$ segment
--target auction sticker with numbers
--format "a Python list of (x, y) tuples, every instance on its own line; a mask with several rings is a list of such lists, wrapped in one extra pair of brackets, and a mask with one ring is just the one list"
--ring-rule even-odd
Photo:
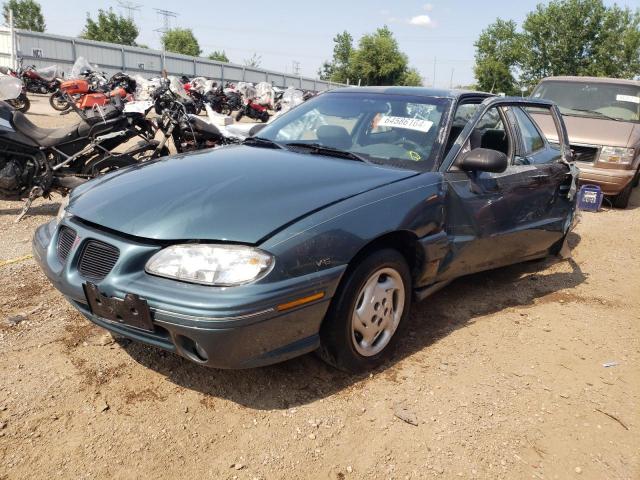
[(637, 96), (625, 95), (618, 94), (616, 97), (616, 101), (623, 102), (627, 102), (631, 103), (640, 104), (640, 97)]
[(414, 118), (391, 116), (385, 116), (387, 115), (381, 117), (377, 124), (378, 127), (393, 127), (407, 129), (424, 132), (428, 132), (434, 124), (431, 121)]

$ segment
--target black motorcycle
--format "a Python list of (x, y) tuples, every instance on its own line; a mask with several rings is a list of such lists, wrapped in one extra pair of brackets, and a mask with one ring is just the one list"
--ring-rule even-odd
[[(36, 126), (23, 114), (0, 100), (0, 199), (26, 199), (25, 205), (18, 219), (22, 218), (35, 198), (42, 196), (48, 198), (53, 191), (65, 195), (71, 189), (100, 174), (133, 164), (155, 149), (157, 143), (153, 138), (155, 131), (143, 111), (124, 115), (122, 103), (116, 98), (116, 102), (88, 112), (76, 109), (81, 121), (74, 125), (53, 129), (47, 129)], [(114, 153), (115, 149), (136, 136), (142, 138), (143, 142), (121, 153)]]
[(205, 102), (209, 104), (214, 112), (225, 115), (231, 115), (234, 110), (238, 110), (241, 106), (240, 98), (236, 101), (235, 95), (228, 96), (223, 92), (222, 88), (219, 87), (209, 92), (205, 95)]
[(156, 158), (168, 154), (168, 141), (171, 139), (178, 153), (193, 151), (225, 145), (239, 143), (239, 139), (223, 135), (217, 127), (192, 114), (191, 100), (176, 79), (166, 79), (165, 83), (153, 93), (156, 112), (161, 115), (155, 122), (156, 129), (162, 133), (162, 138), (159, 142), (152, 157)]

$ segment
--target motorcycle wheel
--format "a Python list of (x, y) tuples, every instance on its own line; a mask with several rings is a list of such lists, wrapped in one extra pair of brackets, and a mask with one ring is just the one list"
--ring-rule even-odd
[(262, 113), (260, 117), (261, 117), (260, 119), (263, 123), (267, 123), (268, 122), (270, 117), (269, 113), (265, 111), (265, 112)]
[(9, 102), (15, 109), (23, 113), (26, 113), (30, 108), (30, 101), (27, 96), (26, 94), (21, 94), (19, 97)]
[(157, 143), (150, 143), (146, 141), (141, 141), (136, 144), (125, 151), (125, 155), (135, 159), (136, 163), (145, 162), (154, 159), (170, 155), (169, 149), (166, 145), (158, 152), (156, 153)]
[(105, 174), (115, 170), (129, 166), (138, 163), (135, 158), (128, 155), (122, 155), (118, 157), (104, 158), (100, 157), (92, 160), (87, 163), (83, 169), (82, 173), (85, 175), (95, 176)]
[(53, 108), (57, 111), (65, 111), (72, 107), (62, 95), (61, 91), (55, 91), (49, 98), (49, 102), (52, 108)]
[(232, 113), (232, 110), (230, 106), (227, 104), (223, 104), (220, 109), (220, 113), (224, 115), (229, 115), (229, 117)]
[(238, 122), (243, 118), (244, 114), (242, 111), (240, 111), (236, 114), (235, 119)]

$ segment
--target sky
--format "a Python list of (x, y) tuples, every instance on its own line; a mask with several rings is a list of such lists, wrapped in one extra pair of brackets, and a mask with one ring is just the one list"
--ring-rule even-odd
[[(493, 0), (481, 2), (470, 0), (433, 0), (429, 3), (411, 0), (370, 0), (366, 1), (330, 0), (303, 3), (299, 0), (223, 2), (213, 0), (206, 2), (192, 1), (185, 3), (163, 0), (126, 0), (122, 2), (141, 6), (133, 14), (140, 31), (138, 42), (153, 48), (160, 48), (160, 33), (155, 30), (163, 26), (163, 19), (154, 9), (174, 11), (178, 15), (170, 20), (171, 27), (192, 28), (205, 55), (215, 50), (224, 50), (232, 62), (241, 64), (255, 53), (261, 56), (264, 68), (291, 73), (294, 69), (294, 62), (299, 62), (299, 74), (315, 78), (322, 61), (332, 58), (334, 34), (347, 30), (356, 39), (386, 24), (393, 31), (401, 50), (407, 54), (411, 65), (417, 68), (427, 86), (446, 87), (473, 83), (474, 43), (482, 30), (497, 18), (512, 19), (519, 24), (540, 0)], [(87, 14), (95, 15), (98, 10), (112, 8), (121, 14), (129, 15), (117, 1), (93, 0), (40, 0), (49, 33), (76, 36), (82, 31)], [(640, 0), (621, 0), (617, 5), (640, 8)], [(604, 0), (608, 5), (615, 2)]]

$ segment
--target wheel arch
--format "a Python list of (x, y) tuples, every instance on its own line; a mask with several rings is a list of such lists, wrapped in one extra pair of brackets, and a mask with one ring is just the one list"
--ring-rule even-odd
[(409, 230), (396, 230), (381, 235), (371, 240), (359, 249), (349, 262), (348, 267), (343, 277), (344, 279), (358, 263), (371, 252), (387, 248), (397, 250), (405, 259), (410, 269), (412, 280), (414, 284), (420, 277), (425, 265), (426, 259), (423, 247), (422, 249), (417, 235), (413, 232)]

